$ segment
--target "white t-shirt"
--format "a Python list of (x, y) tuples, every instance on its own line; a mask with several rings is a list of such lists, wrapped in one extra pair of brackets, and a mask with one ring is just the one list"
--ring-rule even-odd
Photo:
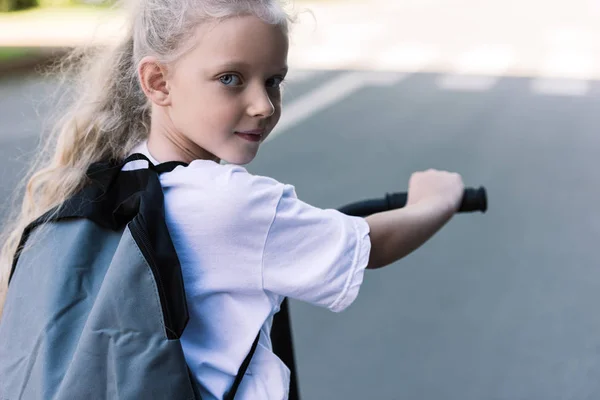
[[(284, 296), (325, 307), (335, 312), (343, 311), (357, 296), (369, 258), (370, 247), (369, 228), (364, 219), (345, 215), (335, 210), (321, 210), (298, 200), (293, 186), (282, 184), (270, 178), (250, 174), (241, 166), (220, 164), (206, 160), (195, 160), (186, 167), (181, 166), (160, 176), (164, 193), (166, 222), (181, 265), (189, 311), (189, 322), (180, 339), (188, 366), (197, 380), (203, 400), (221, 399), (231, 386), (260, 329), (259, 343), (235, 399), (287, 400), (289, 387), (289, 370), (273, 352), (269, 334), (274, 314), (278, 311)], [(132, 151), (143, 153), (155, 164), (144, 142)], [(126, 169), (135, 168), (132, 162)]]

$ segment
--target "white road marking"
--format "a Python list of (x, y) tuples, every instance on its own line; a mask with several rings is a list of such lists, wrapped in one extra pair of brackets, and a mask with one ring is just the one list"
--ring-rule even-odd
[(446, 74), (437, 79), (437, 85), (442, 89), (455, 91), (478, 92), (486, 91), (491, 89), (496, 85), (500, 78), (496, 76), (459, 75), (461, 74)]
[(349, 96), (360, 89), (367, 86), (391, 86), (396, 84), (405, 78), (407, 74), (391, 72), (384, 73), (368, 72), (349, 72), (341, 74), (317, 88), (301, 97), (288, 106), (284, 105), (283, 110), (282, 117), (277, 126), (267, 139), (266, 142), (272, 140), (282, 133), (297, 125), (312, 115), (336, 103)]
[(565, 96), (584, 96), (590, 91), (590, 82), (586, 80), (557, 78), (540, 78), (532, 80), (531, 84), (531, 90), (537, 94)]
[(563, 29), (551, 37), (548, 52), (542, 63), (538, 77), (531, 82), (531, 90), (536, 94), (571, 96), (585, 96), (590, 90), (590, 81), (596, 73), (593, 52), (590, 43), (583, 40), (584, 35), (576, 29)]

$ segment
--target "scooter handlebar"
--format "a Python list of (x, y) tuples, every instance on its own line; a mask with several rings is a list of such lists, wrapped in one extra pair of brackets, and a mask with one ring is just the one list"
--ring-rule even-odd
[[(404, 207), (407, 201), (407, 192), (397, 192), (395, 193), (388, 193), (384, 198), (370, 199), (357, 202), (345, 205), (338, 210), (348, 215), (364, 217), (376, 213)], [(484, 214), (487, 210), (487, 193), (483, 186), (478, 188), (466, 188), (464, 192), (461, 204), (458, 212), (463, 213), (480, 211)]]

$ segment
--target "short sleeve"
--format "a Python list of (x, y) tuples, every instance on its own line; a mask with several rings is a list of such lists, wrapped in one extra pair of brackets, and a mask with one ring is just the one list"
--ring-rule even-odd
[(358, 294), (368, 262), (371, 247), (368, 224), (363, 218), (348, 216), (336, 210), (330, 209), (321, 209), (308, 205), (298, 199), (293, 186), (285, 185), (266, 239), (262, 260), (264, 290), (324, 307), (336, 312), (342, 311), (352, 303)]

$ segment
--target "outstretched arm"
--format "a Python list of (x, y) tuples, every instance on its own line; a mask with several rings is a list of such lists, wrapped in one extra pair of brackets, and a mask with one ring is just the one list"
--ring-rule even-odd
[(464, 189), (464, 185), (460, 175), (443, 171), (430, 170), (423, 172), (419, 172), (412, 175), (409, 184), (407, 205), (403, 208), (374, 214), (366, 218), (370, 228), (371, 249), (369, 261), (367, 268), (374, 269), (386, 266), (404, 257), (421, 246), (447, 223), (458, 210)]

